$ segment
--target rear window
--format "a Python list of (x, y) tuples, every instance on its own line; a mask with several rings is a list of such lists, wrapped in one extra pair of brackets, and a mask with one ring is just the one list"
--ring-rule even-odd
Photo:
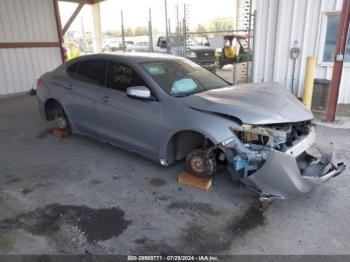
[(81, 61), (70, 66), (67, 70), (68, 75), (72, 78), (79, 81), (87, 83), (92, 84), (103, 86), (105, 85), (106, 69), (107, 62), (105, 60), (97, 59), (92, 59), (94, 60), (89, 60)]

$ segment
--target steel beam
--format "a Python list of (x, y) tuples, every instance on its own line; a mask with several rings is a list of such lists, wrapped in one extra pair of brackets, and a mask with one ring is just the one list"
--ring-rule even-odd
[(58, 42), (1, 42), (0, 45), (0, 49), (20, 48), (43, 48), (60, 47), (60, 43)]
[(54, 9), (56, 24), (57, 31), (60, 50), (62, 62), (65, 62), (65, 53), (63, 45), (64, 41), (63, 37), (62, 26), (60, 15), (59, 7), (58, 2), (58, 0), (53, 0)]
[(339, 92), (340, 85), (342, 74), (343, 65), (349, 28), (350, 16), (350, 0), (343, 0), (343, 4), (341, 13), (340, 17), (340, 21), (337, 35), (337, 39), (334, 64), (331, 85), (329, 92), (328, 99), (326, 115), (326, 121), (330, 122), (334, 122), (335, 118)]
[(71, 25), (72, 23), (75, 19), (83, 7), (84, 5), (84, 3), (79, 3), (79, 4), (71, 16), (66, 23), (62, 30), (63, 35), (65, 34)]

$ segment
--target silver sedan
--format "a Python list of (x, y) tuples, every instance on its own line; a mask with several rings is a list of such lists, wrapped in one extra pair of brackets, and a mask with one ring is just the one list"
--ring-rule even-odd
[(203, 177), (214, 175), (220, 166), (226, 166), (232, 178), (240, 180), (260, 195), (261, 199), (296, 197), (311, 190), (315, 186), (341, 173), (345, 167), (342, 163), (336, 165), (332, 163), (333, 149), (314, 150), (315, 131), (311, 123), (313, 116), (296, 98), (285, 89), (274, 83), (266, 83), (239, 85), (233, 85), (198, 65), (186, 59), (169, 55), (132, 53), (133, 54), (99, 54), (80, 57), (63, 64), (54, 70), (43, 75), (38, 81), (37, 93), (40, 111), (46, 120), (55, 120), (59, 128), (69, 130), (75, 133), (92, 137), (143, 155), (163, 165), (169, 165), (178, 160), (186, 159), (186, 169), (196, 176)]

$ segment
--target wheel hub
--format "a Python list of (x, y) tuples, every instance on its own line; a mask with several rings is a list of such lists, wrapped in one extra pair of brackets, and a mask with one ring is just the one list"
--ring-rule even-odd
[(203, 159), (199, 157), (194, 157), (191, 161), (191, 166), (193, 170), (199, 173), (204, 172), (205, 169), (204, 164), (204, 159)]
[(57, 127), (61, 129), (66, 129), (68, 128), (68, 124), (66, 119), (64, 118), (66, 117), (60, 116), (58, 118), (57, 116), (56, 123)]

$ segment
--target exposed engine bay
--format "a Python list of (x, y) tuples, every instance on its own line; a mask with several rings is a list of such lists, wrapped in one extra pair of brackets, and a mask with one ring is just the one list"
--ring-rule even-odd
[(333, 145), (326, 149), (321, 149), (314, 144), (316, 136), (314, 127), (310, 121), (303, 121), (303, 122), (280, 124), (257, 126), (244, 124), (238, 127), (231, 128), (232, 133), (238, 138), (239, 142), (235, 138), (231, 138), (222, 142), (221, 148), (226, 152), (228, 163), (228, 169), (232, 178), (236, 180), (240, 180), (260, 194), (261, 199), (268, 200), (266, 199), (277, 198), (281, 199), (295, 197), (303, 193), (310, 191), (314, 186), (322, 183), (330, 178), (338, 175), (346, 168), (342, 162), (336, 165), (332, 164), (333, 150)]
[(310, 120), (303, 122), (260, 126), (256, 126), (244, 124), (235, 128), (231, 128), (231, 130), (243, 144), (235, 143), (231, 143), (234, 149), (233, 158), (233, 172), (236, 172), (236, 175), (242, 178), (246, 177), (259, 169), (267, 158), (270, 150), (276, 150), (282, 152), (286, 152), (296, 144), (300, 142), (304, 138), (310, 134), (312, 127)]
[(311, 125), (310, 120), (305, 122), (282, 124), (276, 125), (256, 126), (248, 125), (244, 124), (237, 128), (232, 128), (232, 131), (234, 131), (239, 139), (245, 144), (252, 144), (256, 145), (267, 146), (280, 151), (283, 151), (290, 147), (295, 143), (302, 137), (309, 134)]

